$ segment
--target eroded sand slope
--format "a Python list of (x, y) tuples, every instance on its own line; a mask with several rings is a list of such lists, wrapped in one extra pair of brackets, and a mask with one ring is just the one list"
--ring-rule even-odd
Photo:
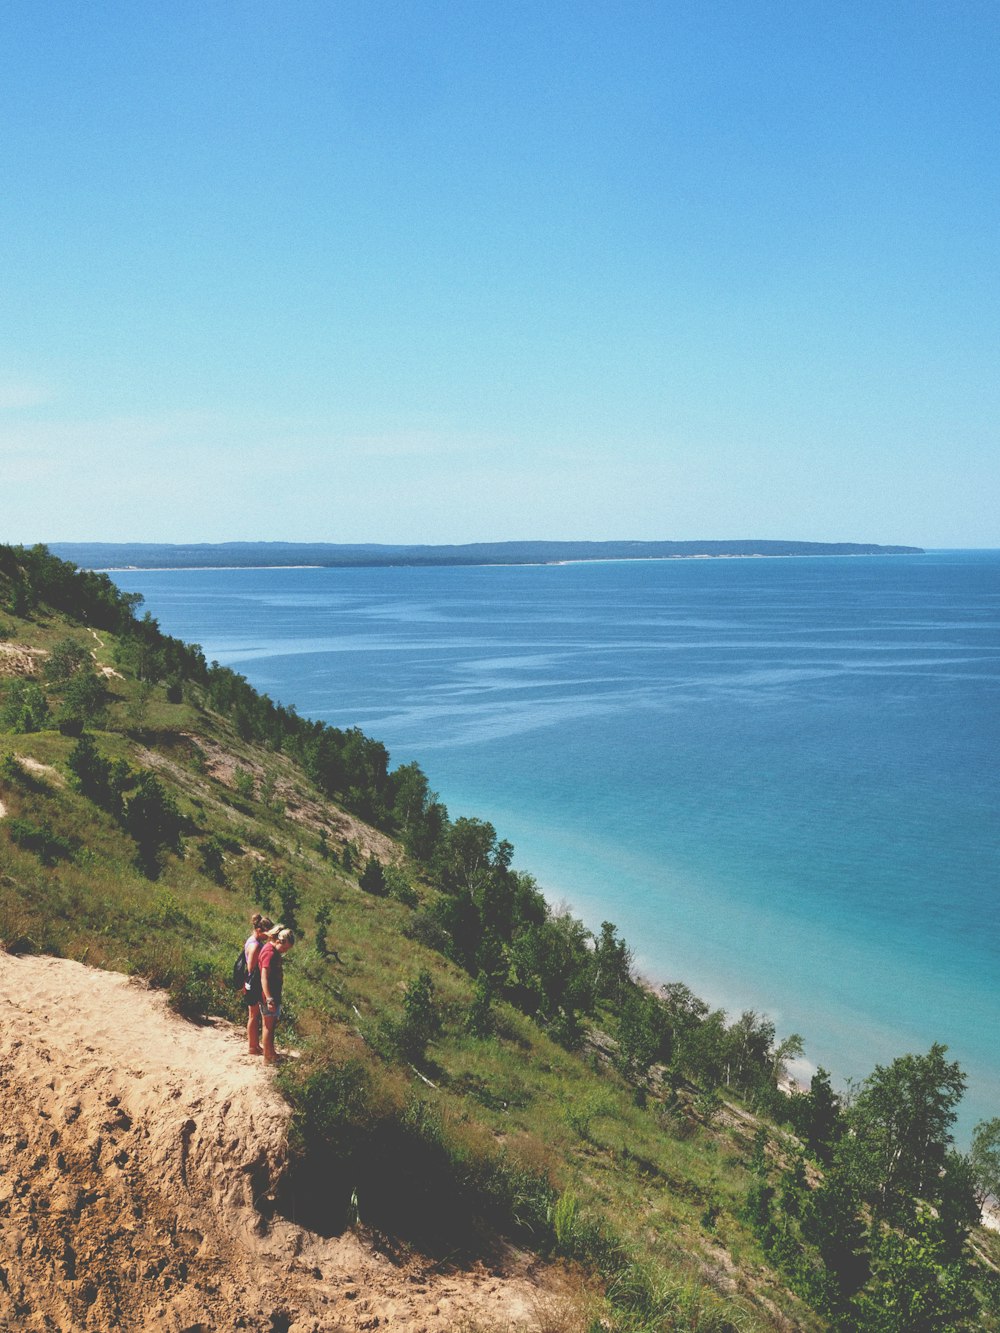
[(520, 1272), (438, 1272), (413, 1259), (401, 1264), (374, 1250), (355, 1234), (325, 1240), (279, 1217), (266, 1222), (267, 1200), (286, 1167), (289, 1111), (259, 1059), (244, 1053), (242, 1035), (223, 1021), (197, 1027), (169, 1012), (163, 995), (123, 976), (48, 957), (16, 957), (0, 955), (0, 1328), (22, 1330), (150, 1330), (154, 1333), (207, 1333), (226, 1328), (307, 1332), (345, 1328), (439, 1333), (465, 1326), (537, 1328), (542, 1310), (555, 1298), (523, 1259)]

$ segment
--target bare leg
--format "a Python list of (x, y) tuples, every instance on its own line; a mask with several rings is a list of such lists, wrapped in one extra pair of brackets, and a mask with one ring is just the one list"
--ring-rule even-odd
[(277, 1062), (274, 1039), (276, 1023), (276, 1014), (269, 1015), (263, 1008), (261, 1012), (263, 1027), (263, 1051), (265, 1063), (272, 1064)]
[(261, 1054), (259, 1018), (261, 1009), (256, 1005), (248, 1005), (247, 1033), (248, 1043), (248, 1052), (252, 1054)]

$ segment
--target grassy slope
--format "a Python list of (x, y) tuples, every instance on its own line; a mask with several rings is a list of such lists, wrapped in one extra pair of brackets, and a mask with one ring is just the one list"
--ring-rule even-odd
[[(414, 908), (361, 892), (355, 875), (337, 863), (344, 841), (385, 850), (384, 836), (362, 826), (319, 795), (289, 759), (242, 743), (224, 719), (200, 708), (197, 698), (171, 705), (159, 684), (137, 714), (136, 682), (110, 676), (110, 702), (102, 730), (91, 730), (102, 754), (157, 773), (185, 817), (184, 857), (169, 855), (158, 879), (150, 880), (134, 867), (134, 846), (114, 821), (73, 789), (65, 763), (76, 741), (49, 730), (26, 734), (0, 733), (0, 756), (17, 755), (26, 777), (0, 780), (0, 794), (9, 818), (50, 827), (76, 850), (47, 866), (0, 831), (0, 937), (10, 944), (143, 975), (171, 990), (179, 1009), (197, 1010), (206, 1004), (239, 1020), (241, 1012), (224, 983), (255, 903), (252, 870), (263, 862), (292, 877), (301, 895), (300, 942), (289, 959), (286, 989), (292, 1023), (282, 1034), (305, 1052), (288, 1083), (294, 1101), (315, 1073), (352, 1060), (369, 1105), (350, 1122), (357, 1133), (385, 1124), (412, 1128), (432, 1120), (448, 1166), (462, 1165), (478, 1179), (503, 1173), (508, 1223), (518, 1217), (518, 1182), (547, 1181), (562, 1200), (561, 1226), (542, 1225), (526, 1203), (519, 1235), (558, 1253), (560, 1230), (592, 1235), (586, 1254), (601, 1254), (587, 1223), (598, 1222), (654, 1273), (663, 1298), (655, 1323), (615, 1313), (615, 1327), (701, 1329), (823, 1326), (770, 1269), (739, 1213), (748, 1187), (752, 1123), (732, 1113), (699, 1118), (695, 1099), (650, 1100), (644, 1105), (601, 1057), (599, 1040), (574, 1056), (548, 1040), (526, 1017), (500, 1004), (496, 1034), (481, 1040), (465, 1033), (473, 983), (463, 972), (404, 933)], [(444, 1033), (432, 1043), (422, 1073), (377, 1055), (380, 1021), (399, 1016), (405, 988), (422, 968), (430, 969), (444, 1018)], [(113, 640), (51, 616), (25, 621), (6, 615), (7, 641), (47, 649), (71, 632), (95, 652), (98, 665), (112, 666)], [(397, 1185), (419, 1196), (398, 1217), (412, 1239), (440, 1245), (449, 1232), (434, 1212), (433, 1186), (418, 1173)], [(225, 844), (224, 885), (200, 871), (199, 848), (212, 836)], [(316, 913), (322, 902), (332, 906), (328, 957), (316, 949)], [(357, 1198), (365, 1218), (368, 1164), (355, 1154)], [(239, 769), (254, 776), (254, 796), (236, 794)], [(408, 870), (423, 901), (436, 891)], [(322, 855), (321, 830), (332, 854)], [(392, 1215), (371, 1219), (392, 1226)]]

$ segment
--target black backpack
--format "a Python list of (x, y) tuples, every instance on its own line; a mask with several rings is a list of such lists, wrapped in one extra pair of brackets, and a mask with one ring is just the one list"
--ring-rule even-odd
[(232, 986), (235, 991), (245, 991), (248, 975), (245, 948), (242, 946), (234, 962), (232, 970)]

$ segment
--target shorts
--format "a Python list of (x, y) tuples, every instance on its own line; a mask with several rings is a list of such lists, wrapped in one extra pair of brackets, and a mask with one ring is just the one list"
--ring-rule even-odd
[(280, 1018), (281, 1008), (280, 1000), (273, 1010), (268, 1008), (262, 1000), (260, 1006), (260, 1010), (262, 1017), (268, 1018), (272, 1018), (276, 1021)]

